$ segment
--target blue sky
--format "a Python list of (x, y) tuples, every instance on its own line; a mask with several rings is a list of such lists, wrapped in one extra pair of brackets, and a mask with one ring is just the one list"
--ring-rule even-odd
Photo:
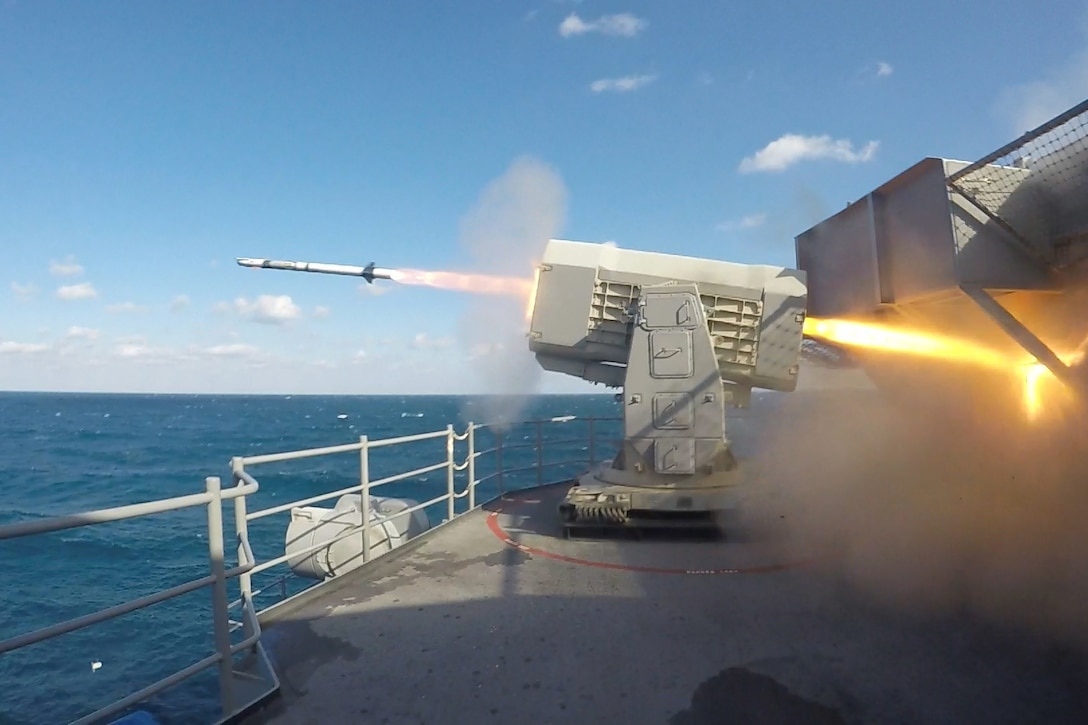
[[(480, 301), (455, 293), (391, 285), (367, 289), (355, 279), (240, 269), (233, 258), (247, 256), (473, 271), (492, 263), (466, 231), (466, 215), (501, 215), (505, 198), (535, 227), (568, 238), (751, 263), (793, 264), (793, 236), (927, 155), (974, 159), (1088, 95), (1088, 13), (1084, 2), (978, 2), (630, 2), (485, 0), (377, 2), (71, 3), (0, 0), (0, 249), (5, 260), (0, 291), (0, 389), (378, 393), (493, 391), (480, 363), (518, 343), (480, 333)], [(547, 376), (534, 383), (549, 391), (584, 389), (579, 382)], [(521, 229), (508, 218), (491, 227)]]

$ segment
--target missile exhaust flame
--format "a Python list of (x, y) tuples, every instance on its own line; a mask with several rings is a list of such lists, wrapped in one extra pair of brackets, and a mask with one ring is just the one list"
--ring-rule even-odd
[[(1018, 374), (1022, 391), (1022, 402), (1025, 415), (1030, 422), (1040, 418), (1044, 409), (1043, 389), (1058, 380), (1046, 366), (1036, 360), (1025, 361), (975, 343), (920, 331), (895, 328), (887, 325), (834, 319), (806, 318), (804, 325), (803, 334), (849, 347), (856, 347), (938, 359), (953, 363), (982, 366), (994, 370), (1014, 371)], [(1058, 356), (1067, 364), (1074, 364), (1084, 357), (1088, 344), (1087, 339), (1075, 353)]]
[(412, 269), (394, 269), (390, 278), (401, 284), (426, 286), (439, 289), (479, 294), (502, 295), (525, 297), (530, 294), (533, 280), (524, 278), (492, 275), (443, 271), (428, 271)]
[(1031, 363), (1023, 369), (1023, 400), (1025, 412), (1028, 419), (1032, 421), (1037, 420), (1042, 409), (1042, 403), (1039, 390), (1040, 379), (1050, 371), (1042, 363)]
[(977, 364), (996, 369), (1009, 369), (1010, 359), (998, 351), (969, 342), (915, 330), (901, 329), (879, 324), (835, 319), (805, 318), (803, 333), (807, 335), (842, 345), (894, 352), (945, 360), (951, 362)]

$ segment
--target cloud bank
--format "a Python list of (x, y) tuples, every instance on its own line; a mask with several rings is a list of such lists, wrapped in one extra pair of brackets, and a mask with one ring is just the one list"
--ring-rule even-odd
[(604, 15), (593, 21), (585, 21), (575, 13), (571, 13), (561, 22), (558, 29), (560, 36), (566, 38), (583, 35), (590, 33), (599, 33), (606, 36), (635, 37), (648, 26), (648, 22), (629, 13)]
[(830, 160), (852, 164), (870, 161), (874, 158), (879, 145), (879, 141), (870, 141), (857, 150), (849, 139), (832, 139), (830, 135), (812, 136), (804, 136), (796, 134), (786, 134), (773, 141), (753, 155), (742, 160), (739, 166), (739, 173), (778, 172), (804, 161), (815, 160)]
[(79, 284), (63, 286), (59, 287), (56, 291), (56, 296), (60, 299), (68, 301), (98, 298), (98, 293), (90, 282), (77, 283)]
[(272, 295), (264, 294), (251, 301), (241, 297), (237, 298), (233, 304), (233, 308), (239, 315), (252, 321), (263, 324), (283, 324), (301, 317), (301, 310), (289, 295)]
[(610, 92), (628, 92), (637, 90), (656, 80), (657, 75), (632, 75), (615, 78), (604, 78), (593, 81), (589, 86), (591, 91), (595, 93)]
[(76, 262), (73, 256), (70, 255), (63, 261), (50, 260), (50, 273), (55, 276), (78, 276), (84, 273), (84, 268)]

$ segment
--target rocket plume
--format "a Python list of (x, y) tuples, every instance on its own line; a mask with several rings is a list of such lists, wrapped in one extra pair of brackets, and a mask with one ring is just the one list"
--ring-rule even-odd
[[(1022, 390), (1022, 403), (1026, 418), (1032, 422), (1039, 418), (1044, 408), (1043, 388), (1059, 382), (1046, 366), (1031, 358), (1018, 358), (976, 343), (921, 331), (904, 329), (882, 324), (833, 319), (807, 318), (804, 323), (803, 334), (845, 346), (885, 351), (946, 361), (951, 363), (979, 366), (998, 371), (1008, 371), (1019, 379)], [(1088, 339), (1075, 353), (1058, 355), (1067, 364), (1076, 362), (1083, 357), (1088, 344)]]
[(897, 328), (882, 324), (832, 319), (806, 318), (803, 331), (807, 335), (842, 345), (895, 352), (905, 354), (945, 360), (951, 362), (974, 364), (996, 369), (1008, 369), (1013, 363), (1006, 355), (986, 347), (969, 342), (918, 331)]
[(391, 274), (391, 279), (402, 284), (426, 286), (441, 289), (479, 294), (506, 295), (527, 298), (532, 288), (532, 279), (507, 276), (439, 271), (428, 271), (412, 269), (394, 269)]
[(527, 325), (531, 320), (535, 292), (539, 271), (532, 278), (443, 271), (429, 271), (410, 269), (391, 270), (390, 279), (402, 284), (426, 286), (439, 289), (478, 294), (510, 296), (519, 299), (525, 311), (524, 320)]

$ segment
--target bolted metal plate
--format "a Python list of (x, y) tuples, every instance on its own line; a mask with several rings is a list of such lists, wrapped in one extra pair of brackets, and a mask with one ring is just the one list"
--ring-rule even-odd
[(655, 469), (658, 473), (683, 475), (695, 473), (695, 440), (688, 438), (679, 439), (659, 439), (654, 442), (655, 462)]
[(696, 299), (691, 293), (656, 293), (647, 295), (642, 306), (642, 326), (647, 329), (672, 328), (682, 328), (693, 329), (699, 324), (699, 318), (695, 311)]
[(693, 428), (694, 418), (694, 412), (691, 396), (686, 393), (658, 393), (653, 396), (653, 424), (656, 429), (665, 430), (687, 430)]
[(687, 330), (654, 330), (649, 333), (650, 347), (650, 375), (654, 378), (684, 378), (691, 377), (694, 372), (691, 331)]

